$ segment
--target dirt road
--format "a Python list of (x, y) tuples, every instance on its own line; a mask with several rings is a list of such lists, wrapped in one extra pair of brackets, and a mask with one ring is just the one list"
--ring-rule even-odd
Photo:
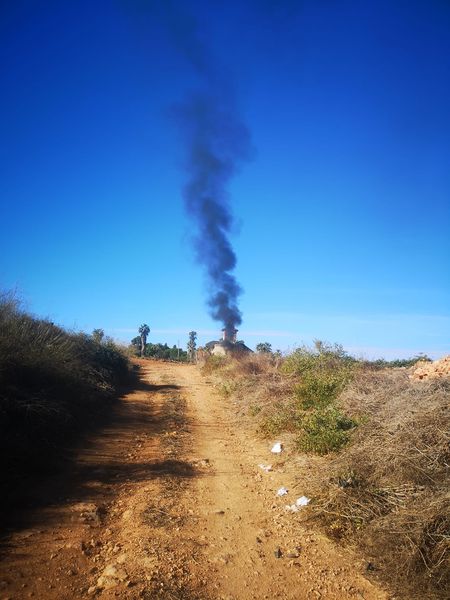
[[(72, 467), (56, 481), (32, 492), (30, 499), (31, 507), (22, 516), (25, 526), (9, 533), (2, 543), (0, 567), (0, 600), (31, 598), (54, 600), (89, 598), (243, 599), (387, 599), (388, 595), (364, 577), (364, 566), (356, 557), (338, 550), (331, 543), (300, 524), (297, 515), (286, 512), (285, 505), (304, 493), (300, 488), (286, 500), (275, 495), (281, 485), (289, 487), (291, 481), (281, 458), (270, 454), (270, 443), (256, 439), (239, 422), (230, 403), (218, 395), (211, 384), (193, 366), (143, 361), (140, 387), (117, 404), (111, 423), (83, 446)], [(273, 463), (273, 472), (265, 473), (258, 464)]]

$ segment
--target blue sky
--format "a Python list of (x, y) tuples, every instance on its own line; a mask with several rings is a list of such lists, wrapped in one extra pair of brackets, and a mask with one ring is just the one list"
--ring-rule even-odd
[[(443, 1), (332, 0), (215, 2), (171, 2), (173, 13), (188, 12), (212, 60), (233, 84), (241, 117), (251, 132), (253, 157), (232, 180), (229, 197), (236, 222), (232, 239), (238, 258), (236, 275), (244, 290), (240, 303), (244, 317), (239, 336), (251, 346), (265, 340), (284, 350), (315, 338), (339, 342), (354, 353), (369, 356), (409, 356), (421, 351), (437, 356), (449, 352), (450, 316), (449, 256), (450, 124), (450, 5)], [(162, 3), (141, 0), (51, 1), (15, 0), (0, 7), (0, 196), (2, 204), (0, 227), (0, 287), (17, 290), (31, 311), (70, 328), (89, 331), (98, 326), (117, 339), (129, 340), (143, 321), (151, 325), (151, 341), (186, 344), (188, 330), (198, 330), (200, 344), (216, 337), (221, 326), (208, 316), (203, 270), (194, 261), (190, 240), (193, 227), (184, 210), (181, 191), (185, 181), (183, 143), (171, 112), (200, 82), (169, 24)]]

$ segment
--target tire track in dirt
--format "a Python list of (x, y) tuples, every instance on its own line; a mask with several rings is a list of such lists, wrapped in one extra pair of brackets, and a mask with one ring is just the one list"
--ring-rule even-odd
[[(28, 597), (49, 600), (99, 597), (106, 600), (119, 597), (131, 600), (140, 598), (245, 600), (270, 598), (297, 599), (309, 598), (382, 600), (389, 596), (363, 577), (361, 564), (353, 564), (354, 557), (340, 552), (329, 542), (304, 528), (283, 510), (284, 502), (275, 495), (278, 485), (289, 483), (281, 461), (274, 473), (261, 474), (257, 464), (268, 460), (268, 445), (252, 436), (235, 417), (232, 405), (221, 398), (193, 365), (141, 361), (141, 384), (117, 405), (111, 423), (86, 443), (70, 471), (34, 492), (34, 507), (22, 514), (24, 527), (9, 534), (3, 541), (0, 568), (0, 600), (17, 600)], [(283, 556), (276, 558), (274, 552), (279, 549)]]

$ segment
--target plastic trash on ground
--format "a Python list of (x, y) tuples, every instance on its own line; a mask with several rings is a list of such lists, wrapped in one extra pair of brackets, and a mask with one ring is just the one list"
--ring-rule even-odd
[(281, 487), (277, 492), (277, 496), (281, 496), (280, 497), (288, 494), (288, 489), (285, 487)]
[(272, 465), (259, 464), (259, 467), (264, 471), (267, 473), (271, 471), (272, 471)]
[(310, 501), (310, 499), (305, 496), (302, 496), (296, 500), (295, 504), (289, 505), (285, 505), (285, 507), (286, 511), (294, 513), (299, 511), (300, 508), (308, 505)]
[(272, 453), (276, 453), (277, 454), (282, 452), (283, 448), (281, 443), (279, 442), (278, 442), (274, 444), (271, 450)]
[(296, 506), (299, 507), (306, 506), (309, 504), (310, 500), (310, 499), (305, 496), (300, 496), (296, 501)]

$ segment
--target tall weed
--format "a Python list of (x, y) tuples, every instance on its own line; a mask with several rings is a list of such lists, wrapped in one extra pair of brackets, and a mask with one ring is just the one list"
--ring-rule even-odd
[(118, 387), (127, 380), (129, 373), (128, 360), (120, 350), (111, 342), (100, 343), (91, 336), (80, 333), (70, 333), (47, 320), (33, 317), (22, 310), (19, 303), (9, 295), (2, 295), (0, 299), (0, 450), (5, 467), (1, 472), (2, 477), (42, 466), (53, 453), (71, 439), (105, 409), (106, 401), (112, 398)]

